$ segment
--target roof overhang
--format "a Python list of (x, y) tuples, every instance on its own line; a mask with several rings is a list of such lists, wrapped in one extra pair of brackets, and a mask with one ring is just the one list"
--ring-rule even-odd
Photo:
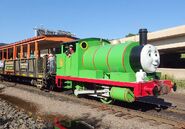
[(16, 42), (8, 44), (9, 45), (0, 46), (0, 50), (5, 49), (12, 48), (13, 46), (17, 46), (29, 44), (36, 42), (40, 43), (38, 44), (42, 43), (59, 42), (59, 43), (64, 42), (68, 42), (78, 39), (74, 37), (64, 36), (54, 36), (48, 35), (44, 35), (42, 36), (38, 36), (30, 38)]

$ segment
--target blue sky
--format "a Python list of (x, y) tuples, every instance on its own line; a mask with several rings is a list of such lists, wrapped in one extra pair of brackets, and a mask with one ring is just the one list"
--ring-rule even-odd
[(150, 31), (154, 31), (166, 28), (185, 24), (185, 0), (0, 0), (0, 42), (8, 43), (17, 41), (28, 38), (34, 36), (33, 28), (42, 25), (46, 28), (53, 30), (62, 29), (74, 33), (77, 37), (81, 38), (94, 37), (99, 37), (108, 39), (112, 39), (124, 37), (127, 33), (137, 33), (139, 28), (146, 28)]

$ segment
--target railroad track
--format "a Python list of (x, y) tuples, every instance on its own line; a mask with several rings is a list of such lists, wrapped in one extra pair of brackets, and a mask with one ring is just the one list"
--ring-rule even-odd
[[(121, 106), (113, 105), (106, 105), (95, 100), (88, 99), (84, 98), (79, 98), (75, 96), (66, 94), (62, 92), (56, 92), (50, 91), (49, 93), (40, 90), (35, 87), (30, 86), (22, 84), (20, 84), (9, 82), (3, 82), (6, 86), (11, 87), (11, 86), (19, 89), (24, 90), (37, 94), (53, 98), (56, 100), (56, 99), (60, 101), (70, 101), (83, 104), (83, 105), (87, 105), (97, 109), (101, 111), (107, 110), (110, 113), (115, 114), (116, 117), (121, 117), (129, 119), (136, 117), (142, 119), (143, 119), (146, 121), (154, 121), (154, 123), (161, 124), (165, 124), (173, 126), (175, 128), (183, 129), (185, 128), (185, 110), (181, 109), (175, 107), (164, 110), (160, 112), (152, 111), (147, 112), (143, 112), (138, 110), (130, 109)], [(182, 119), (178, 119), (178, 116), (182, 116), (180, 115), (184, 116), (184, 118), (182, 117)]]

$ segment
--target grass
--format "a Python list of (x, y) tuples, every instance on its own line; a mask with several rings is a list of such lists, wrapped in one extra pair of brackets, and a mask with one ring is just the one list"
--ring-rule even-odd
[(185, 58), (185, 54), (181, 54), (181, 58)]
[(180, 81), (180, 79), (176, 79), (172, 76), (167, 75), (163, 75), (162, 77), (161, 75), (161, 79), (165, 79), (170, 80), (174, 83), (176, 83), (176, 86), (182, 88), (184, 88), (185, 90), (185, 80), (181, 79)]

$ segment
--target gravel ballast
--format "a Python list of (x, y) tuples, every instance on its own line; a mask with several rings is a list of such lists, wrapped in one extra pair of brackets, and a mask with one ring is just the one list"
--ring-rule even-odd
[(8, 103), (4, 100), (0, 99), (0, 129), (36, 129), (47, 128), (45, 123), (42, 121), (36, 120), (31, 116), (30, 116), (26, 113)]

